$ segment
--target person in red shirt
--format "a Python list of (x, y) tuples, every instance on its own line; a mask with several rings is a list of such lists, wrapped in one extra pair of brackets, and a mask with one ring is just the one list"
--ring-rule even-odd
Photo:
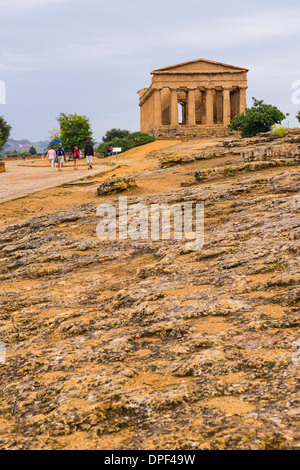
[(73, 156), (74, 164), (74, 170), (78, 170), (78, 161), (80, 157), (80, 152), (77, 146), (78, 145), (75, 145), (72, 152)]

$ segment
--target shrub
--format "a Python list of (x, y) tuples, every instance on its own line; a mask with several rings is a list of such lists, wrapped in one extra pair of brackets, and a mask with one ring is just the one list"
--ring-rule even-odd
[(30, 156), (31, 155), (36, 155), (37, 153), (36, 148), (33, 146), (32, 145), (29, 149)]
[(275, 123), (272, 127), (272, 129), (273, 133), (279, 136), (279, 137), (283, 137), (285, 133), (285, 132), (289, 129), (283, 126), (277, 126)]
[(105, 136), (103, 136), (102, 141), (105, 142), (109, 142), (115, 139), (116, 138), (122, 138), (127, 137), (130, 133), (128, 130), (124, 129), (118, 129), (114, 128), (106, 132)]
[(260, 133), (269, 132), (274, 124), (279, 124), (285, 119), (286, 115), (281, 112), (277, 107), (270, 105), (264, 104), (263, 100), (260, 101), (252, 97), (253, 101), (253, 106), (250, 108), (246, 108), (245, 112), (241, 114), (235, 116), (232, 120), (229, 126), (230, 130), (237, 130), (241, 132), (243, 138), (248, 137), (252, 137)]
[(21, 153), (16, 150), (11, 151), (13, 152), (5, 152), (5, 154), (3, 156), (6, 158), (13, 158), (20, 157), (21, 155)]
[(115, 147), (121, 147), (123, 152), (135, 147), (139, 146), (155, 141), (154, 137), (146, 133), (134, 132), (135, 133), (130, 133), (126, 136), (122, 138), (115, 138), (108, 142), (104, 142), (98, 146), (98, 153), (103, 153), (106, 157), (108, 154), (108, 149), (110, 146)]
[(4, 146), (8, 139), (12, 128), (11, 127), (5, 120), (1, 115), (0, 117), (0, 150), (2, 150), (3, 146)]

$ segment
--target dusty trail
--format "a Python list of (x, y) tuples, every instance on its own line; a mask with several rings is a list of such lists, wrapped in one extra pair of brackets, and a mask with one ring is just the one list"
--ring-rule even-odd
[[(18, 161), (6, 163), (7, 172), (0, 174), (0, 228), (25, 220), (36, 215), (43, 215), (64, 208), (76, 207), (83, 200), (87, 202), (99, 202), (95, 189), (101, 182), (111, 175), (127, 175), (152, 169), (157, 167), (157, 158), (144, 158), (151, 152), (174, 145), (174, 141), (156, 141), (144, 146), (135, 148), (122, 154), (117, 157), (113, 156), (104, 159), (94, 158), (95, 164), (93, 170), (87, 170), (85, 160), (80, 160), (79, 172), (74, 172), (72, 162), (68, 163), (61, 174), (56, 171), (50, 172), (48, 162), (37, 161), (33, 162), (29, 160), (25, 163)], [(63, 188), (62, 184), (87, 178), (95, 182), (93, 186), (85, 187)], [(151, 192), (151, 183), (146, 189), (136, 189), (134, 194), (139, 194)], [(199, 146), (213, 145), (212, 141), (200, 141)], [(159, 178), (158, 183), (162, 190), (168, 182), (162, 180), (159, 184)]]

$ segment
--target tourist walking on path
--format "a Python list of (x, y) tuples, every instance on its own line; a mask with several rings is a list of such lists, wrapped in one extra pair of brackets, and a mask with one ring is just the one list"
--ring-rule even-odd
[(64, 148), (63, 148), (61, 143), (59, 143), (59, 146), (56, 151), (56, 155), (58, 163), (58, 171), (62, 171), (62, 166), (65, 160), (65, 153)]
[(94, 155), (94, 151), (93, 147), (90, 142), (90, 140), (87, 140), (86, 143), (84, 150), (84, 155), (86, 158), (87, 163), (88, 167), (88, 169), (92, 169), (92, 160)]
[(49, 161), (51, 165), (51, 171), (54, 171), (54, 162), (56, 158), (56, 153), (53, 147), (51, 147), (48, 152), (47, 154), (47, 158)]
[(77, 146), (78, 145), (75, 145), (72, 152), (74, 161), (74, 170), (78, 170), (78, 161), (80, 157), (80, 152)]

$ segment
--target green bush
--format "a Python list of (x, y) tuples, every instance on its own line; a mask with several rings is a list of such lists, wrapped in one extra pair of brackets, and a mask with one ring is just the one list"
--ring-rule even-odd
[(5, 120), (1, 115), (0, 118), (0, 149), (1, 151), (8, 139), (12, 128)]
[(125, 129), (118, 129), (114, 128), (106, 132), (105, 136), (103, 136), (102, 141), (105, 142), (109, 142), (117, 138), (122, 138), (127, 137), (130, 133), (131, 132)]
[(20, 157), (25, 153), (26, 157), (27, 156), (31, 155), (27, 152), (19, 152), (16, 150), (12, 150), (14, 151), (6, 151), (2, 156), (5, 158), (16, 158)]
[(281, 112), (277, 107), (270, 105), (264, 104), (263, 100), (260, 101), (252, 97), (253, 101), (253, 106), (250, 108), (246, 108), (245, 112), (241, 114), (235, 116), (232, 120), (229, 126), (230, 130), (237, 130), (241, 132), (243, 138), (252, 137), (260, 133), (269, 132), (274, 124), (279, 124), (285, 119), (286, 115)]
[(13, 158), (22, 156), (16, 151), (12, 151), (14, 152), (5, 152), (5, 154), (3, 154), (3, 157), (8, 158)]
[(104, 154), (104, 156), (108, 156), (108, 149), (110, 146), (115, 147), (121, 147), (123, 152), (135, 147), (139, 146), (155, 141), (154, 137), (148, 134), (140, 132), (136, 132), (130, 133), (125, 137), (121, 138), (115, 138), (108, 142), (104, 142), (98, 146), (98, 152)]
[(29, 149), (29, 154), (32, 155), (36, 155), (37, 153), (36, 148), (33, 146), (32, 145)]

